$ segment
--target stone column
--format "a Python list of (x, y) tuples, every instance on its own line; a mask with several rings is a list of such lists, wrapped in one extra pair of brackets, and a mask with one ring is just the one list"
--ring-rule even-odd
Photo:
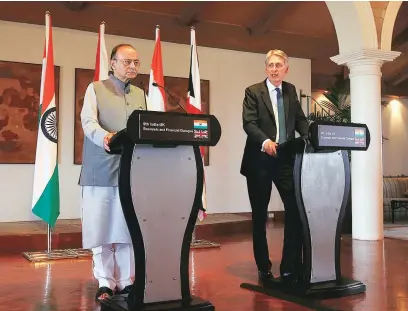
[(351, 119), (353, 123), (362, 123), (367, 125), (371, 136), (371, 142), (367, 151), (352, 151), (351, 170), (352, 196), (352, 238), (363, 240), (383, 240), (383, 194), (382, 143), (381, 106), (381, 67), (384, 62), (393, 60), (400, 55), (400, 52), (376, 50), (362, 50), (346, 54), (334, 56), (330, 59), (339, 65), (347, 65), (350, 70)]

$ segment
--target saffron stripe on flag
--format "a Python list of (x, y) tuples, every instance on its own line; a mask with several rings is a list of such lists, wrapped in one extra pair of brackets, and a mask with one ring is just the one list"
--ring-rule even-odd
[[(150, 74), (149, 82), (148, 95), (149, 100), (147, 109), (150, 111), (166, 111), (166, 95), (164, 89), (164, 79), (162, 57), (161, 45), (160, 32), (160, 28), (157, 24), (156, 29), (156, 38), (154, 50), (152, 60)], [(155, 82), (160, 86), (154, 86), (153, 84)]]

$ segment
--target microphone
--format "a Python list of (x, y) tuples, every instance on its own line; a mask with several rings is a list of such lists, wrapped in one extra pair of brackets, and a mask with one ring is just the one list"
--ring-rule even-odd
[(146, 110), (147, 112), (148, 110), (146, 99), (146, 94), (144, 86), (142, 79), (139, 84), (140, 88), (143, 90), (144, 96), (144, 98)]
[(188, 113), (183, 106), (179, 103), (180, 99), (176, 99), (166, 88), (160, 85), (155, 82), (152, 83), (153, 86), (162, 88), (176, 103), (184, 112), (188, 114)]

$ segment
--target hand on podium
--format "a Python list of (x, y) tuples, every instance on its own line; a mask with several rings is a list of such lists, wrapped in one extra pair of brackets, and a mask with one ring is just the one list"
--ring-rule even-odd
[(110, 149), (109, 144), (112, 137), (113, 136), (117, 133), (107, 133), (109, 134), (105, 135), (104, 140), (104, 146), (105, 150), (110, 151)]

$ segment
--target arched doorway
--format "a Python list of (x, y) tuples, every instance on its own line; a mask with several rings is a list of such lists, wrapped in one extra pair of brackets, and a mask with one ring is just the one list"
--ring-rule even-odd
[(337, 35), (339, 47), (339, 55), (363, 49), (376, 49), (378, 45), (377, 35), (374, 18), (370, 3), (369, 1), (354, 1), (350, 2), (346, 1), (340, 1), (336, 2), (326, 1), (326, 4), (332, 17), (335, 27)]

